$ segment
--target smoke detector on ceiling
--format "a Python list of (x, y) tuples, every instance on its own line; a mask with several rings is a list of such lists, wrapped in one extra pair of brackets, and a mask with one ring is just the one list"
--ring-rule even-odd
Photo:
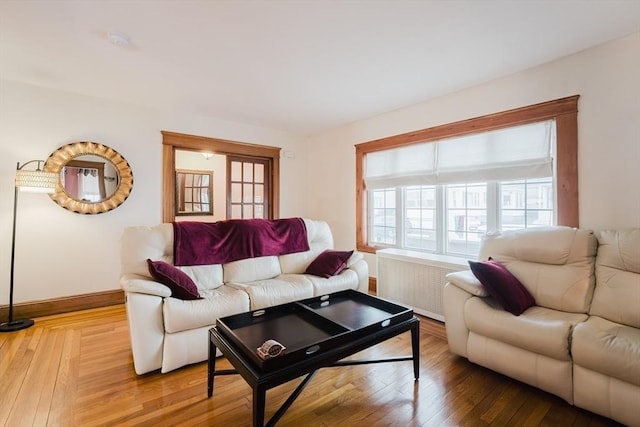
[(129, 45), (129, 38), (126, 34), (117, 32), (110, 32), (107, 34), (109, 42), (117, 46), (122, 47), (128, 47)]

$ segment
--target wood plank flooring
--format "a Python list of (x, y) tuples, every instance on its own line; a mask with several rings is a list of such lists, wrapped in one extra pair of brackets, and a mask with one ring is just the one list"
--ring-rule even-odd
[[(182, 368), (167, 374), (153, 373), (137, 376), (133, 370), (125, 309), (122, 305), (38, 318), (34, 327), (18, 332), (0, 334), (0, 426), (251, 426), (252, 400), (250, 387), (237, 375), (217, 377), (213, 398), (207, 399), (206, 362)], [(448, 352), (443, 324), (421, 317), (421, 379), (414, 383), (412, 363), (404, 362), (321, 369), (280, 421), (279, 426), (617, 426), (612, 421), (575, 407), (554, 396), (473, 364)], [(406, 333), (354, 356), (358, 358), (387, 357), (410, 354), (410, 334)], [(301, 380), (295, 380), (267, 392), (267, 420), (276, 411)], [(226, 360), (220, 359), (219, 368), (231, 368)]]

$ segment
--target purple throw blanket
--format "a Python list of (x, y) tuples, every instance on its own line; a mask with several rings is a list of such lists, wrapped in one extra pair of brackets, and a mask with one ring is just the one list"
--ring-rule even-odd
[(280, 255), (309, 250), (306, 226), (301, 218), (289, 218), (277, 220), (253, 219), (219, 221), (214, 223), (194, 222), (174, 222), (174, 265), (179, 266), (221, 264), (242, 259), (265, 256)]

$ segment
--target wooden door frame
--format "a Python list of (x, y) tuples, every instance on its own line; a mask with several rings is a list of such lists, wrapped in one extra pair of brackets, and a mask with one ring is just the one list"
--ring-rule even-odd
[(228, 140), (165, 131), (161, 131), (163, 137), (162, 188), (163, 222), (167, 223), (175, 221), (175, 150), (182, 150), (202, 152), (211, 152), (224, 155), (235, 155), (259, 157), (270, 159), (272, 166), (270, 180), (272, 185), (269, 203), (269, 212), (270, 218), (277, 219), (279, 215), (279, 161), (281, 148)]

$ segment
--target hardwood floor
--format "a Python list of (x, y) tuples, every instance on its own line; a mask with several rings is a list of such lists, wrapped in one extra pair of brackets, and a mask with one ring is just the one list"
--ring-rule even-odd
[[(138, 377), (133, 370), (125, 310), (122, 305), (38, 318), (35, 326), (23, 331), (0, 334), (0, 426), (86, 426), (137, 425), (170, 426), (251, 426), (251, 388), (237, 375), (217, 377), (213, 398), (207, 399), (206, 362), (182, 368), (167, 374), (153, 373)], [(421, 379), (414, 383), (412, 363), (404, 362), (321, 369), (280, 421), (279, 426), (548, 426), (616, 426), (614, 422), (570, 405), (556, 397), (473, 364), (448, 352), (443, 324), (421, 317)], [(410, 354), (410, 333), (405, 333), (355, 356), (356, 358), (383, 357)], [(267, 420), (274, 413), (301, 380), (295, 380), (267, 392)], [(219, 363), (221, 368), (231, 367), (223, 358)]]

